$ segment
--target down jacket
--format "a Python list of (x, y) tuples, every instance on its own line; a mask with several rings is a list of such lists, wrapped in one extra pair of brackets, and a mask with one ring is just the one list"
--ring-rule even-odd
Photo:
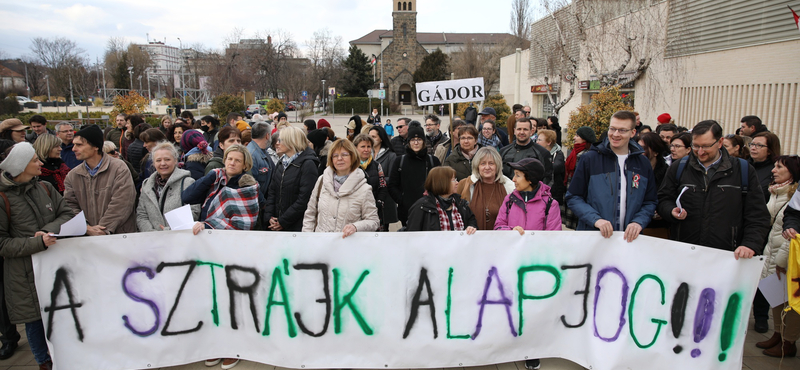
[(771, 195), (767, 207), (770, 213), (772, 225), (763, 254), (765, 258), (764, 265), (761, 276), (762, 279), (774, 273), (776, 265), (786, 269), (789, 255), (790, 241), (784, 239), (782, 235), (784, 223), (784, 212), (788, 205), (789, 201), (799, 185), (795, 183), (776, 189)]
[(379, 226), (379, 219), (372, 188), (367, 182), (364, 172), (359, 168), (352, 172), (341, 186), (338, 193), (334, 190), (334, 170), (329, 166), (319, 178), (314, 186), (307, 208), (304, 214), (302, 232), (341, 232), (346, 225), (353, 224), (357, 231), (376, 231)]
[(82, 164), (70, 171), (66, 178), (64, 198), (75, 214), (84, 211), (87, 223), (106, 227), (106, 232), (110, 234), (119, 234), (136, 232), (136, 217), (135, 212), (136, 192), (130, 171), (124, 161), (114, 158), (109, 155), (104, 155), (99, 169), (95, 176), (90, 176), (86, 166)]
[[(40, 319), (40, 306), (38, 301), (31, 255), (46, 250), (41, 236), (33, 237), (38, 230), (50, 233), (58, 233), (61, 225), (73, 216), (72, 211), (60, 194), (52, 185), (36, 178), (24, 183), (18, 183), (9, 178), (5, 172), (0, 172), (0, 192), (4, 193), (8, 199), (8, 205), (0, 197), (0, 254), (3, 258), (4, 267), (3, 280), (7, 310), (11, 323), (16, 324), (33, 322)], [(6, 212), (5, 206), (9, 206), (10, 219)]]
[(302, 231), (303, 219), (310, 197), (318, 176), (318, 165), (319, 161), (312, 149), (306, 148), (284, 169), (283, 161), (279, 160), (270, 183), (266, 203), (264, 226), (269, 224), (271, 217), (277, 218), (284, 231)]
[[(499, 210), (495, 224), (494, 230), (512, 230), (515, 226), (520, 226), (525, 230), (562, 230), (559, 202), (552, 197), (550, 191), (550, 187), (539, 181), (539, 188), (534, 197), (525, 202), (519, 191), (515, 190), (510, 194), (506, 196)], [(553, 199), (550, 203), (549, 210), (545, 220), (545, 209), (549, 199)], [(524, 204), (525, 210), (519, 205)]]
[[(739, 246), (746, 246), (758, 254), (762, 253), (770, 228), (770, 219), (756, 172), (752, 165), (748, 165), (748, 192), (744, 195), (741, 189), (742, 183), (741, 167), (736, 158), (729, 156), (726, 150), (720, 150), (722, 157), (715, 174), (709, 179), (705, 174), (705, 170), (700, 164), (694, 154), (690, 153), (685, 167), (680, 179), (676, 179), (680, 161), (674, 161), (668, 170), (658, 194), (659, 201), (658, 211), (662, 218), (671, 223), (670, 239), (733, 252)], [(681, 204), (688, 214), (684, 220), (677, 220), (670, 213), (676, 206), (676, 198), (684, 186), (688, 188), (681, 198)]]
[[(136, 220), (139, 231), (143, 232), (154, 231), (162, 231), (160, 226), (164, 225), (164, 230), (171, 230), (164, 217), (164, 214), (175, 209), (182, 207), (184, 203), (181, 199), (182, 192), (188, 187), (195, 182), (189, 171), (176, 168), (168, 179), (160, 198), (157, 196), (155, 188), (156, 176), (160, 176), (157, 172), (153, 174), (143, 182), (137, 210), (137, 216)], [(194, 220), (197, 221), (200, 211), (200, 205), (191, 205)]]

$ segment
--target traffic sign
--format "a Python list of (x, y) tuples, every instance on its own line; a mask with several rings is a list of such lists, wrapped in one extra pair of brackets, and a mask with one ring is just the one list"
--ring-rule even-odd
[(301, 94), (304, 98), (308, 96), (308, 92), (306, 91), (302, 91)]
[(327, 90), (329, 90), (329, 95), (335, 95), (336, 93), (335, 87), (331, 87)]
[(386, 97), (386, 91), (385, 89), (381, 89), (380, 91), (379, 89), (379, 98), (381, 99), (385, 99)]

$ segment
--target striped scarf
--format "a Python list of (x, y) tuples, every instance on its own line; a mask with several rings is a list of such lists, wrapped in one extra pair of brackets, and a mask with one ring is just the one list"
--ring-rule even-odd
[(491, 138), (486, 138), (481, 134), (480, 133), (478, 139), (478, 143), (483, 147), (493, 147), (497, 149), (501, 148), (501, 141), (497, 134), (493, 134)]
[[(459, 231), (463, 231), (465, 228), (463, 220), (457, 208), (454, 203), (451, 199), (451, 204), (450, 215), (441, 207), (440, 200), (444, 201), (446, 200), (436, 197), (436, 202), (437, 212), (439, 217), (440, 229), (442, 231), (447, 231), (452, 230)], [(451, 220), (453, 226), (451, 229)]]

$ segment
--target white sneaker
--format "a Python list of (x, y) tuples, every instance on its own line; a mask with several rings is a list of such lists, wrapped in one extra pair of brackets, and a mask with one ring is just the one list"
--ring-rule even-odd
[(216, 365), (220, 363), (221, 362), (221, 358), (218, 358), (214, 359), (207, 359), (205, 362), (205, 366), (207, 367), (211, 367)]

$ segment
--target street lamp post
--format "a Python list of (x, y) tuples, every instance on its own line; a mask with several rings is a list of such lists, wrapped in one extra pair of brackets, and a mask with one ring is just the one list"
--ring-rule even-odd
[(134, 90), (132, 78), (133, 70), (134, 68), (131, 66), (132, 67), (128, 67), (129, 76), (130, 84), (130, 90), (132, 91)]
[(138, 76), (139, 86), (140, 87), (139, 91), (142, 91), (142, 76), (140, 76), (142, 75)]
[(103, 90), (104, 104), (107, 100), (107, 88), (105, 76), (105, 68), (103, 65), (102, 69), (103, 77)]
[(150, 73), (151, 69), (149, 66), (145, 71), (147, 75), (148, 94), (148, 99), (152, 100), (150, 84)]
[(50, 76), (46, 75), (44, 77), (46, 81), (47, 89), (48, 98), (48, 102), (50, 102), (51, 98), (50, 92), (49, 81), (49, 77)]
[(324, 79), (322, 79), (323, 92), (322, 96), (323, 102), (323, 112), (326, 112), (326, 95), (325, 84), (326, 80)]
[(183, 94), (181, 98), (181, 104), (184, 108), (185, 110), (186, 89), (183, 70), (183, 63), (182, 42), (181, 40), (178, 36), (179, 44), (179, 51), (180, 71), (179, 69), (180, 77), (180, 81), (182, 86), (183, 92)]

